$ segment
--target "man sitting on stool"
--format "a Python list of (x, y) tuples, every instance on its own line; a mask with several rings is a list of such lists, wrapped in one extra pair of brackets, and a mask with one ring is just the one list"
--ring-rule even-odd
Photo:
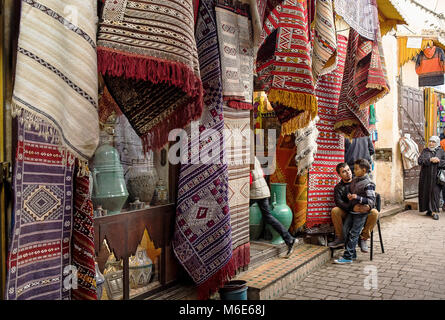
[(254, 170), (251, 171), (250, 205), (249, 206), (256, 202), (261, 210), (264, 222), (272, 226), (281, 236), (284, 240), (288, 248), (285, 258), (289, 258), (293, 250), (294, 244), (296, 243), (296, 239), (292, 236), (276, 218), (272, 216), (271, 212), (272, 212), (269, 202), (270, 192), (268, 185), (264, 178), (264, 174), (259, 161), (255, 156), (255, 163)]
[(366, 222), (360, 236), (359, 244), (362, 252), (366, 253), (370, 251), (366, 242), (370, 238), (371, 232), (374, 228), (378, 219), (378, 212), (375, 208), (371, 210), (370, 206), (358, 204), (353, 208), (347, 196), (349, 192), (349, 186), (352, 181), (352, 173), (350, 167), (345, 163), (339, 163), (336, 168), (337, 174), (340, 176), (341, 180), (334, 188), (334, 198), (336, 206), (331, 210), (331, 218), (334, 226), (335, 234), (335, 240), (327, 245), (332, 248), (338, 248), (344, 246), (343, 227), (343, 223), (349, 211), (354, 211), (364, 213), (369, 212)]

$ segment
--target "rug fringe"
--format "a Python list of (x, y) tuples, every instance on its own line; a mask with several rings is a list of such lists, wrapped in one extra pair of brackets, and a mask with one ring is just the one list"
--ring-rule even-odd
[(253, 104), (251, 103), (239, 101), (234, 100), (230, 100), (228, 103), (228, 105), (230, 108), (242, 110), (252, 110), (253, 108)]
[(298, 130), (307, 127), (313, 118), (310, 112), (306, 111), (304, 111), (295, 117), (281, 125), (281, 134), (282, 136), (286, 135), (290, 135), (294, 133)]
[(235, 276), (237, 269), (248, 266), (250, 262), (250, 243), (246, 243), (233, 251), (231, 259), (227, 263), (226, 265), (219, 270), (207, 280), (202, 284), (198, 286), (198, 300), (205, 300), (207, 299), (218, 290), (223, 287), (226, 282)]
[(29, 130), (33, 129), (38, 131), (38, 136), (44, 138), (48, 143), (58, 145), (58, 150), (62, 156), (62, 164), (71, 167), (75, 166), (75, 161), (77, 158), (81, 162), (87, 163), (89, 161), (70, 151), (62, 144), (61, 133), (56, 127), (52, 125), (40, 114), (34, 112), (26, 108), (20, 103), (13, 99), (11, 103), (11, 114), (12, 118), (17, 118), (20, 123), (23, 124), (25, 129)]
[(98, 70), (103, 75), (107, 74), (111, 76), (118, 77), (132, 78), (139, 80), (149, 81), (155, 84), (164, 83), (180, 88), (185, 93), (191, 97), (196, 98), (198, 104), (202, 104), (203, 91), (200, 77), (193, 72), (188, 66), (178, 62), (174, 62), (156, 58), (126, 53), (108, 48), (102, 47), (97, 47), (98, 63)]
[(316, 114), (318, 107), (317, 98), (313, 95), (304, 93), (296, 92), (292, 92), (283, 90), (275, 89), (271, 89), (267, 95), (268, 99), (271, 103), (279, 103), (287, 107), (299, 110), (305, 111), (309, 111), (312, 115)]
[(372, 104), (374, 104), (379, 100), (385, 96), (389, 93), (389, 89), (387, 87), (379, 85), (368, 85), (365, 87), (370, 88), (376, 89), (379, 90), (384, 90), (378, 94), (374, 97), (360, 104), (359, 108), (361, 109), (365, 109), (369, 107)]

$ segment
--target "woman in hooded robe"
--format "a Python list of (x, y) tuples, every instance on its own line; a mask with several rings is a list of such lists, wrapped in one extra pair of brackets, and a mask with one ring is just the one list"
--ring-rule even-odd
[(418, 159), (418, 163), (421, 167), (419, 183), (419, 211), (423, 212), (427, 211), (427, 216), (432, 216), (434, 220), (439, 220), (440, 202), (440, 195), (442, 187), (441, 185), (437, 183), (437, 173), (439, 168), (445, 169), (445, 151), (440, 146), (440, 139), (436, 135), (429, 138), (428, 148), (424, 149)]

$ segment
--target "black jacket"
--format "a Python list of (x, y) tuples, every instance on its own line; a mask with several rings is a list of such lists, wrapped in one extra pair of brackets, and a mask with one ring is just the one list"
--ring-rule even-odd
[(351, 203), (347, 197), (347, 196), (349, 192), (349, 187), (350, 183), (345, 183), (341, 181), (335, 186), (334, 191), (334, 199), (336, 206), (346, 211), (350, 211), (351, 207)]
[(371, 164), (372, 162), (371, 157), (375, 152), (370, 135), (365, 137), (355, 138), (351, 143), (349, 139), (345, 139), (345, 161), (350, 167), (353, 172), (353, 166), (355, 161), (359, 159), (366, 159)]

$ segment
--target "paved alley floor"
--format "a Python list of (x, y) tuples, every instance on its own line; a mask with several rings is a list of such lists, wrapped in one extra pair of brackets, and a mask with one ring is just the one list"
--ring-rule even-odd
[[(373, 261), (370, 261), (369, 253), (363, 254), (357, 246), (358, 260), (351, 265), (335, 265), (331, 261), (306, 277), (285, 295), (279, 298), (285, 300), (379, 300), (422, 299), (445, 300), (445, 213), (440, 213), (440, 219), (436, 221), (416, 211), (407, 211), (381, 219), (382, 235), (384, 244), (385, 254), (381, 253), (377, 227), (374, 232), (374, 252)], [(344, 250), (335, 250), (334, 259), (342, 254)]]

